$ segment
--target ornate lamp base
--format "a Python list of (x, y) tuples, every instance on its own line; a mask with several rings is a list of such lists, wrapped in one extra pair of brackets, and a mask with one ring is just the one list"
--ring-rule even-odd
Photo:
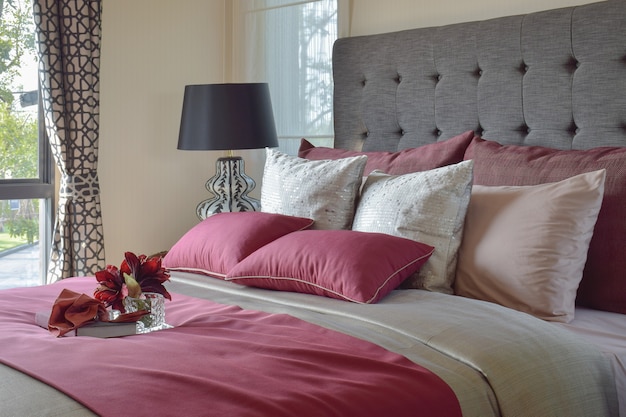
[(233, 212), (256, 211), (260, 209), (260, 201), (246, 195), (255, 188), (255, 181), (244, 173), (244, 160), (240, 157), (221, 157), (216, 162), (216, 175), (206, 182), (206, 189), (213, 194), (213, 198), (202, 201), (197, 207), (197, 214), (201, 221), (214, 214), (222, 212)]

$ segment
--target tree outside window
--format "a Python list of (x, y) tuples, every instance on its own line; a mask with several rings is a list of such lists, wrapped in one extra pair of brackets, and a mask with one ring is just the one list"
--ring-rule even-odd
[(31, 0), (0, 0), (0, 288), (39, 285), (45, 282), (50, 248), (54, 201), (54, 174), (50, 149), (46, 139), (39, 110), (41, 106), (38, 95), (38, 68), (35, 50), (35, 30)]
[[(0, 184), (16, 184), (39, 180), (39, 159), (38, 98), (36, 88), (36, 68), (34, 28), (30, 2), (22, 0), (0, 0)], [(29, 244), (38, 240), (39, 228), (39, 199), (20, 199), (0, 200), (0, 233), (8, 233), (9, 237), (25, 239)], [(28, 71), (31, 78), (29, 86), (25, 86), (24, 76)]]

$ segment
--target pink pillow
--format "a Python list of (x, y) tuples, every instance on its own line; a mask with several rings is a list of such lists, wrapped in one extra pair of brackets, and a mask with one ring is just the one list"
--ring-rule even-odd
[(390, 175), (398, 175), (429, 170), (461, 162), (466, 149), (475, 136), (473, 131), (468, 131), (462, 134), (443, 141), (429, 144), (415, 148), (411, 148), (396, 152), (362, 152), (322, 147), (316, 147), (306, 140), (302, 139), (298, 154), (299, 157), (311, 160), (331, 160), (355, 156), (364, 155), (368, 157), (363, 175), (368, 175), (374, 170), (380, 170)]
[(240, 284), (284, 291), (307, 293), (361, 303), (375, 303), (394, 289), (406, 278), (417, 271), (428, 259), (433, 252), (433, 247), (411, 240), (384, 234), (360, 232), (345, 230), (303, 230), (286, 235), (261, 248), (245, 259), (229, 272), (226, 279)]
[(474, 185), (465, 221), (463, 239), (459, 252), (455, 285), (455, 292), (460, 295), (492, 302), (533, 315), (544, 320), (568, 322), (574, 318), (576, 293), (582, 274), (589, 245), (602, 201), (605, 169), (575, 176), (559, 182), (530, 186), (486, 186)]
[(207, 218), (192, 228), (175, 243), (162, 260), (162, 267), (174, 270), (199, 273), (222, 279), (236, 264), (259, 248), (286, 234), (310, 227), (313, 223), (312, 219), (260, 212), (227, 212), (216, 214)]
[(532, 185), (559, 181), (578, 174), (602, 169), (606, 169), (606, 178), (604, 188), (604, 198), (590, 245), (582, 280), (577, 293), (577, 303), (591, 308), (621, 313), (626, 313), (626, 257), (624, 251), (626, 245), (626, 148), (603, 147), (586, 150), (559, 150), (535, 146), (500, 145), (496, 142), (475, 138), (467, 150), (464, 158), (474, 160), (474, 184), (485, 185)]

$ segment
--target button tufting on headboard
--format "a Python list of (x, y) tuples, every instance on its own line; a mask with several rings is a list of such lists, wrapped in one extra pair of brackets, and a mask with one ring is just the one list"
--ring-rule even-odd
[(580, 67), (581, 64), (574, 56), (570, 57), (569, 61), (566, 65), (570, 72), (574, 72), (575, 71)]

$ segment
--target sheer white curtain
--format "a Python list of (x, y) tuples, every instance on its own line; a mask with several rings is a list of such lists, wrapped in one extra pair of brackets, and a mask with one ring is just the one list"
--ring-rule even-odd
[[(233, 29), (230, 48), (232, 52), (231, 68), (226, 70), (232, 74), (232, 82), (268, 82), (270, 90), (281, 151), (291, 154), (297, 153), (300, 138), (304, 137), (317, 145), (332, 146), (333, 129), (332, 110), (332, 45), (339, 35), (338, 8), (349, 10), (349, 0), (237, 0), (232, 2), (232, 13)], [(343, 31), (347, 33), (346, 24)]]

